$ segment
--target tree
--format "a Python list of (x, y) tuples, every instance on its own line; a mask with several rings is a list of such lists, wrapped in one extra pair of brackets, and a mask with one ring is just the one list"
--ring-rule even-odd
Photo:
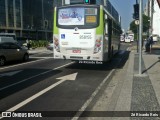
[[(150, 23), (150, 18), (147, 16), (143, 14), (143, 32), (148, 32), (149, 31)], [(135, 20), (133, 20), (130, 24), (130, 31), (131, 29), (134, 33), (135, 35), (137, 32), (137, 25), (135, 24)]]

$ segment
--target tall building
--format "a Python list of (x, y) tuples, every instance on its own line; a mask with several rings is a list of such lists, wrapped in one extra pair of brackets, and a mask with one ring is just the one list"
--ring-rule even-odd
[(152, 25), (153, 23), (152, 28), (153, 26), (152, 30), (152, 34), (157, 36), (160, 37), (160, 27), (158, 26), (160, 23), (160, 8), (158, 2), (156, 0), (152, 3), (154, 4), (153, 9), (153, 20)]
[(160, 24), (160, 11), (159, 0), (148, 0), (145, 8), (145, 13), (144, 11), (145, 15), (146, 15), (150, 17), (150, 26), (149, 33), (153, 35), (155, 40), (156, 41), (159, 36), (160, 38), (160, 30), (158, 25)]
[(0, 32), (3, 32), (16, 33), (17, 37), (35, 39), (51, 39), (52, 37), (53, 19), (53, 0), (0, 0)]

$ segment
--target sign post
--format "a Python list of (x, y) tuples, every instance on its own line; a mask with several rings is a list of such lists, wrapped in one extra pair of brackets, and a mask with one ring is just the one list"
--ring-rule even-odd
[(139, 9), (140, 7), (139, 12), (139, 74), (141, 77), (142, 73), (142, 35), (143, 31), (142, 33), (143, 27), (143, 23), (142, 12), (143, 14), (142, 8), (143, 4), (143, 0), (139, 0)]
[(135, 20), (135, 24), (137, 25), (137, 41), (136, 39), (137, 47), (137, 54), (138, 52), (138, 43), (139, 39), (138, 41), (139, 36), (138, 36), (139, 24), (139, 20)]

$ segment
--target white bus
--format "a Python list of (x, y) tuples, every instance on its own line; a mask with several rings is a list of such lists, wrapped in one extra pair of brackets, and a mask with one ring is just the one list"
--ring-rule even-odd
[(68, 5), (70, 6), (55, 7), (54, 12), (54, 27), (53, 31), (54, 53), (54, 58), (57, 59), (66, 59), (80, 61), (95, 61), (93, 62), (99, 61), (104, 62), (110, 59), (111, 59), (112, 55), (118, 51), (120, 43), (119, 38), (120, 40), (121, 28), (119, 22), (112, 17), (102, 5)]

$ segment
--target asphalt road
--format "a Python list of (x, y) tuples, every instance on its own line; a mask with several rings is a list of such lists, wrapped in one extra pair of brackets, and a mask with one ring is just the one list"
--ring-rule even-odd
[[(122, 69), (129, 56), (129, 51), (125, 50), (132, 45), (124, 44), (119, 53), (115, 55), (111, 62), (109, 62), (103, 65), (99, 64), (95, 65), (96, 64), (80, 64), (67, 60), (55, 60), (52, 58), (45, 59), (37, 58), (43, 56), (33, 55), (29, 62), (23, 63), (10, 63), (6, 66), (0, 68), (0, 112), (9, 111), (20, 111), (18, 112), (27, 111), (43, 111), (42, 116), (54, 116), (54, 118), (46, 118), (53, 120), (53, 119), (57, 120), (57, 116), (61, 116), (59, 119), (65, 119), (62, 116), (69, 116), (65, 118), (66, 119), (70, 119), (76, 115), (77, 115), (77, 111), (83, 111), (90, 105), (92, 101), (99, 91), (103, 86), (103, 84), (108, 84), (116, 71), (116, 69)], [(12, 120), (19, 119), (23, 119), (21, 118), (9, 118)], [(43, 112), (45, 111), (53, 111), (51, 112)]]

